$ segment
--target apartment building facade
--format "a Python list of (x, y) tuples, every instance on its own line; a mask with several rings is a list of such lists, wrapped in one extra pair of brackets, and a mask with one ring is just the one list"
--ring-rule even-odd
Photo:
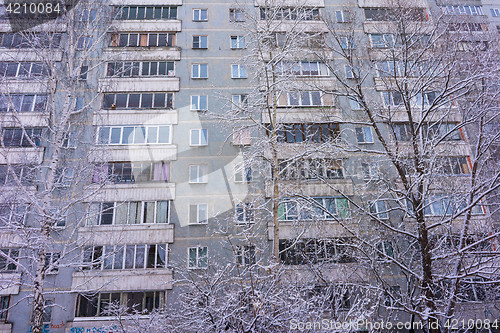
[[(68, 25), (59, 25), (58, 37), (50, 36), (54, 63), (62, 65), (69, 60), (56, 53), (59, 46), (73, 41), (78, 52), (91, 51), (80, 66), (74, 110), (82, 110), (75, 125), (78, 130), (68, 131), (66, 163), (83, 172), (60, 170), (59, 182), (78, 174), (81, 182), (71, 182), (81, 197), (66, 210), (66, 222), (54, 223), (52, 233), (63, 230), (46, 258), (44, 332), (72, 332), (113, 331), (115, 316), (108, 311), (109, 304), (119, 304), (145, 314), (156, 309), (177, 307), (187, 288), (179, 272), (209, 271), (211, 265), (267, 265), (272, 262), (273, 244), (278, 245), (280, 261), (286, 267), (288, 279), (311, 285), (319, 293), (329, 285), (368, 285), (373, 276), (359, 264), (359, 255), (352, 246), (361, 235), (373, 235), (377, 228), (372, 220), (410, 222), (417, 217), (392, 207), (394, 203), (380, 195), (380, 183), (396, 174), (387, 155), (377, 159), (372, 153), (397, 142), (410, 145), (409, 118), (401, 109), (403, 98), (388, 79), (399, 65), (383, 53), (397, 44), (393, 24), (395, 4), (380, 0), (345, 2), (326, 0), (282, 1), (277, 12), (265, 1), (247, 1), (243, 3), (177, 0), (137, 0), (126, 2), (114, 0), (74, 10), (76, 21), (96, 24), (95, 16), (101, 15), (109, 20), (109, 27), (88, 31), (76, 40), (68, 40)], [(2, 156), (0, 160), (0, 181), (4, 182), (2, 216), (10, 221), (27, 212), (15, 211), (11, 203), (26, 201), (28, 191), (43, 191), (43, 173), (30, 180), (31, 164), (51, 166), (56, 132), (44, 108), (58, 98), (53, 86), (39, 78), (49, 77), (37, 51), (21, 46), (9, 29), (7, 14), (0, 14), (4, 20), (0, 53), (2, 77)], [(0, 332), (29, 332), (32, 315), (32, 284), (19, 265), (29, 266), (31, 257), (22, 252), (19, 230), (11, 227), (0, 238), (3, 255)], [(464, 52), (481, 43), (492, 43), (487, 34), (496, 33), (499, 3), (449, 1), (437, 3), (420, 0), (411, 3), (409, 18), (425, 27), (445, 15), (460, 34), (464, 25), (474, 38), (462, 42)], [(267, 88), (252, 71), (271, 60), (272, 54), (256, 60), (250, 52), (251, 41), (267, 22), (286, 22), (273, 29), (277, 56), (282, 58), (275, 74), (290, 82), (276, 81), (281, 93), (264, 95), (266, 101), (275, 100), (274, 115), (262, 110), (257, 117), (230, 124), (226, 121), (238, 118), (237, 107), (260, 103), (255, 99)], [(444, 178), (471, 174), (473, 155), (466, 127), (459, 126), (463, 114), (456, 104), (452, 106), (438, 126), (424, 131), (443, 135), (440, 157), (448, 168)], [(386, 274), (395, 293), (405, 294), (406, 276), (388, 263), (399, 248), (410, 244), (387, 238), (367, 236), (387, 264)], [(359, 100), (359, 95), (343, 93), (338, 81), (356, 82), (360, 71), (344, 55), (355, 49), (362, 49), (372, 66), (365, 79), (369, 81), (368, 101)], [(389, 109), (393, 121), (384, 136), (394, 131), (395, 142), (381, 143), (369, 117), (361, 113), (367, 103)], [(481, 303), (491, 300), (473, 285), (472, 306), (464, 310), (475, 318), (499, 317), (493, 306), (485, 310)], [(450, 204), (436, 192), (427, 202), (426, 217), (446, 216)], [(275, 193), (269, 170), (256, 156), (269, 160), (269, 140), (276, 132), (276, 158), (273, 171), (280, 185)], [(491, 232), (486, 207), (478, 203), (471, 212), (478, 230)], [(336, 29), (339, 55), (314, 39), (329, 39), (332, 24)], [(416, 103), (428, 108), (436, 99), (436, 92), (428, 90), (414, 96)], [(302, 37), (303, 54), (285, 49), (286, 37), (293, 35)], [(326, 262), (323, 285), (311, 275), (311, 266)], [(347, 311), (355, 302), (347, 301), (344, 291), (340, 311)], [(274, 220), (271, 212), (274, 201), (279, 202)], [(39, 25), (32, 29), (42, 31), (53, 26)], [(278, 236), (272, 221), (280, 223)], [(31, 226), (29, 216), (23, 225)]]

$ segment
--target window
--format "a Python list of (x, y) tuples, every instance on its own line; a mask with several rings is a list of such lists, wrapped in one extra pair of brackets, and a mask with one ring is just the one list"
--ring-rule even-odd
[(208, 21), (208, 9), (193, 9), (193, 21)]
[(319, 8), (289, 7), (282, 7), (270, 8), (260, 7), (260, 20), (304, 20), (308, 21), (320, 19), (319, 12)]
[(77, 50), (88, 50), (92, 47), (93, 41), (92, 42), (92, 37), (88, 36), (80, 36), (78, 39), (77, 46)]
[(461, 133), (462, 128), (456, 128), (460, 125), (457, 123), (431, 123), (433, 124), (426, 123), (423, 127), (424, 136), (429, 140), (437, 140), (452, 141), (456, 141), (463, 140)]
[(389, 217), (387, 208), (385, 200), (378, 200), (376, 201), (370, 205), (370, 212), (374, 215), (379, 219), (388, 219)]
[(241, 49), (246, 47), (245, 41), (245, 37), (243, 36), (231, 36), (230, 39), (231, 44), (230, 45), (231, 49)]
[[(428, 140), (432, 140), (455, 141), (462, 140), (461, 130), (456, 128), (460, 125), (457, 123), (435, 123), (431, 124), (427, 123), (422, 126), (423, 128), (423, 134), (424, 138)], [(393, 129), (396, 137), (396, 140), (401, 141), (410, 141), (414, 137), (410, 127), (410, 123), (397, 123), (393, 125)], [(421, 136), (420, 132), (414, 136), (417, 136)]]
[(355, 66), (345, 65), (344, 70), (345, 68), (345, 75), (347, 79), (354, 79), (355, 77), (355, 76), (359, 78), (360, 77), (359, 73), (359, 69)]
[(81, 14), (80, 21), (83, 22), (93, 22), (95, 21), (97, 17), (98, 11), (97, 9), (83, 9)]
[(40, 146), (43, 129), (41, 128), (34, 128), (27, 127), (23, 128), (3, 128), (2, 135), (3, 143), (5, 147), (36, 147)]
[(350, 50), (355, 49), (355, 45), (354, 40), (352, 36), (342, 36), (344, 37), (339, 37), (339, 42), (342, 50)]
[(103, 109), (136, 109), (173, 108), (173, 93), (156, 92), (154, 93), (108, 93), (103, 95)]
[(428, 21), (428, 16), (424, 8), (404, 8), (397, 10), (390, 8), (364, 8), (365, 15), (366, 21), (386, 21), (397, 20), (400, 16), (404, 16), (409, 18), (413, 21)]
[[(383, 77), (398, 77), (404, 75), (406, 72), (403, 63), (399, 61), (385, 61), (377, 63), (378, 76)], [(386, 97), (389, 98), (391, 97)]]
[(399, 106), (403, 105), (403, 100), (402, 95), (400, 92), (396, 91), (385, 91), (387, 92), (382, 92), (383, 100), (386, 107), (393, 106)]
[(279, 240), (280, 258), (285, 265), (293, 265), (314, 264), (320, 262), (345, 263), (355, 262), (354, 250), (351, 246), (355, 241), (351, 238), (333, 238), (324, 240), (312, 239), (302, 239), (297, 241), (293, 240)]
[(378, 180), (379, 178), (379, 172), (378, 163), (374, 162), (370, 162), (372, 163), (361, 163), (361, 164), (363, 179), (367, 181), (372, 180)]
[(442, 6), (441, 8), (444, 14), (451, 15), (483, 15), (483, 11), (481, 6), (469, 5), (449, 5), (447, 6)]
[(0, 320), (2, 321), (6, 321), (7, 319), (8, 312), (10, 300), (10, 295), (8, 296), (0, 296)]
[(253, 245), (244, 245), (239, 246), (236, 246), (235, 252), (237, 264), (242, 265), (248, 266), (251, 265), (255, 265), (256, 261), (255, 250), (255, 246)]
[(123, 183), (129, 183), (159, 181), (166, 182), (170, 180), (170, 163), (162, 161), (160, 162), (114, 162), (102, 164), (94, 164), (94, 172), (92, 182), (98, 184), (110, 181), (116, 184)]
[(0, 272), (4, 272), (13, 271), (17, 270), (17, 266), (16, 261), (17, 263), (20, 257), (20, 250), (17, 248), (1, 248), (0, 251)]
[(145, 269), (152, 268), (157, 269), (166, 268), (168, 248), (166, 244), (136, 244), (132, 245), (117, 245), (95, 246), (88, 246), (83, 249), (83, 261), (82, 270), (86, 270), (131, 269)]
[(245, 65), (242, 65), (239, 64), (235, 65), (231, 65), (231, 68), (232, 78), (247, 78), (247, 69)]
[(379, 252), (377, 252), (377, 257), (380, 259), (387, 259), (387, 257), (394, 257), (394, 253), (393, 246), (391, 241), (383, 241), (378, 243), (377, 243), (376, 247)]
[(190, 145), (193, 146), (204, 146), (208, 145), (208, 130), (206, 129), (194, 129), (190, 130)]
[(10, 185), (16, 185), (16, 178), (23, 185), (32, 185), (35, 178), (34, 174), (37, 170), (35, 165), (22, 165), (10, 164), (10, 171), (8, 165), (0, 165), (0, 186), (5, 185), (9, 186)]
[(87, 80), (88, 68), (88, 66), (81, 66), (80, 71), (80, 73), (79, 80), (83, 80), (81, 81)]
[(25, 221), (25, 217), (26, 217), (29, 206), (23, 204), (15, 203), (5, 204), (5, 203), (0, 205), (0, 227), (6, 227), (4, 226), (12, 227), (14, 226), (19, 227), (20, 225), (24, 225)]
[(343, 178), (342, 160), (328, 159), (318, 159), (302, 159), (293, 161), (279, 160), (279, 170), (280, 178), (285, 180), (324, 179), (338, 179)]
[(231, 8), (233, 9), (229, 9), (229, 21), (232, 22), (243, 22), (245, 21), (244, 12), (242, 9), (235, 9)]
[(110, 34), (110, 47), (170, 47), (175, 46), (175, 41), (176, 37), (175, 33), (171, 32), (164, 32), (158, 33), (114, 33)]
[(278, 142), (294, 143), (307, 142), (307, 141), (316, 143), (327, 142), (338, 139), (340, 132), (338, 123), (307, 123), (293, 124), (287, 123), (282, 125), (282, 129), (278, 129)]
[(281, 75), (307, 76), (329, 76), (328, 69), (324, 62), (316, 61), (280, 61), (277, 65), (276, 72)]
[(279, 206), (279, 220), (283, 221), (306, 220), (320, 220), (340, 218), (349, 218), (350, 216), (348, 202), (346, 198), (336, 197), (314, 197), (310, 200), (290, 199), (285, 199)]
[(369, 34), (371, 46), (374, 48), (390, 48), (396, 46), (396, 36), (393, 34)]
[(98, 127), (97, 132), (97, 143), (101, 145), (126, 145), (149, 144), (171, 144), (171, 125), (158, 126), (114, 126)]
[(207, 268), (208, 266), (208, 255), (207, 257), (208, 248), (206, 247), (191, 247), (193, 248), (188, 248), (188, 268), (193, 269)]
[(162, 76), (175, 76), (175, 71), (174, 62), (172, 61), (167, 62), (163, 61), (155, 61), (151, 62), (111, 62), (107, 64), (107, 70), (106, 77), (139, 77)]
[(490, 10), (492, 18), (493, 17), (499, 17), (500, 15), (500, 9), (498, 8), (491, 8)]
[(207, 174), (208, 165), (190, 165), (189, 168), (189, 183), (207, 183), (208, 179)]
[(62, 33), (38, 33), (30, 32), (29, 34), (21, 33), (0, 33), (0, 48), (58, 48), (60, 44)]
[(208, 64), (204, 63), (200, 64), (193, 64), (192, 67), (192, 78), (197, 79), (204, 79), (208, 78)]
[(47, 107), (48, 95), (46, 94), (10, 94), (8, 95), (0, 95), (0, 112), (45, 112)]
[(250, 145), (251, 143), (251, 132), (250, 128), (239, 128), (241, 129), (234, 128), (233, 131), (233, 139), (232, 144), (237, 146)]
[(191, 110), (196, 111), (206, 111), (208, 108), (208, 96), (206, 95), (192, 95), (191, 98)]
[(438, 172), (448, 175), (453, 175), (470, 174), (470, 163), (468, 157), (441, 157), (438, 161)]
[(487, 293), (485, 287), (488, 286), (483, 278), (467, 278), (465, 279), (461, 279), (459, 285), (457, 298), (459, 302), (481, 302), (486, 300)]
[(113, 225), (138, 224), (169, 223), (170, 201), (134, 201), (130, 202), (111, 202), (91, 203), (89, 209), (87, 220), (87, 225)]
[[(481, 31), (488, 31), (488, 25), (479, 23), (474, 23), (468, 22), (470, 23), (449, 23), (447, 26), (447, 30), (452, 32), (457, 31), (464, 31), (468, 32)], [(475, 41), (460, 41), (458, 45), (460, 50), (464, 50), (465, 51), (480, 47), (484, 44), (487, 50), (487, 42)]]
[[(459, 199), (452, 196), (436, 195), (432, 195), (425, 199), (425, 203), (424, 212), (425, 216), (447, 216), (456, 214), (460, 211), (464, 210), (468, 206), (465, 202)], [(471, 208), (471, 213), (474, 215), (481, 215), (485, 213), (482, 205), (477, 204)]]
[(322, 106), (323, 102), (322, 93), (319, 91), (298, 91), (296, 92), (288, 92), (286, 95), (286, 102), (281, 98), (278, 99), (278, 106), (308, 107), (309, 106)]
[(175, 6), (113, 6), (113, 18), (116, 20), (144, 20), (177, 19), (177, 7)]
[(75, 317), (94, 317), (107, 316), (111, 315), (108, 308), (111, 305), (119, 305), (127, 308), (126, 312), (131, 314), (134, 311), (145, 314), (154, 310), (158, 310), (163, 308), (165, 291), (150, 291), (144, 292), (140, 292), (123, 292), (88, 294), (79, 294), (77, 298), (76, 313)]
[(240, 224), (244, 224), (253, 223), (254, 221), (254, 207), (253, 203), (245, 202), (241, 202), (236, 204), (235, 214), (236, 222)]
[(359, 143), (374, 143), (372, 133), (372, 131), (371, 127), (363, 127), (359, 128), (355, 128), (357, 141)]
[(350, 22), (350, 15), (349, 11), (345, 10), (337, 10), (336, 13), (336, 22), (339, 23), (345, 23)]
[(50, 323), (52, 320), (52, 313), (55, 301), (55, 299), (51, 298), (47, 299), (44, 299), (44, 303), (43, 314), (42, 319), (43, 323)]
[(247, 183), (252, 181), (252, 170), (250, 166), (245, 166), (244, 163), (237, 163), (239, 164), (235, 164), (234, 173), (235, 171), (234, 177), (234, 181), (237, 182), (243, 182)]
[(60, 263), (61, 253), (59, 252), (47, 252), (46, 255), (45, 260), (45, 264), (46, 274), (54, 274), (58, 272), (59, 271), (59, 267), (58, 267)]
[(193, 44), (192, 48), (195, 49), (207, 49), (208, 47), (208, 37), (206, 36), (193, 36)]
[(208, 204), (204, 203), (200, 203), (198, 204), (190, 204), (189, 207), (189, 220), (190, 224), (207, 224), (208, 220)]
[(0, 77), (11, 78), (15, 77), (25, 79), (40, 77), (47, 77), (50, 73), (48, 68), (44, 64), (40, 62), (20, 62), (16, 63), (12, 62), (0, 62)]

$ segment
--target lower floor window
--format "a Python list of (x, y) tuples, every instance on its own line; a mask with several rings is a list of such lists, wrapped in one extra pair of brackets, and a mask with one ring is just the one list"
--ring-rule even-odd
[(87, 294), (79, 294), (77, 300), (76, 317), (85, 317), (108, 316), (118, 315), (114, 310), (119, 308), (126, 308), (127, 313), (131, 313), (136, 311), (140, 313), (147, 313), (162, 307), (164, 303), (164, 291), (148, 291), (146, 292), (119, 292), (109, 293)]
[(7, 320), (7, 317), (10, 300), (10, 296), (0, 296), (0, 320), (5, 321)]
[(356, 260), (353, 247), (354, 243), (352, 238), (334, 238), (325, 240), (311, 239), (302, 239), (298, 241), (294, 240), (279, 240), (280, 258), (285, 265), (296, 265), (315, 264), (319, 262), (346, 263), (355, 262)]
[(208, 248), (206, 247), (194, 247), (188, 249), (188, 268), (195, 269), (203, 268), (207, 268), (208, 264), (208, 255), (207, 257)]

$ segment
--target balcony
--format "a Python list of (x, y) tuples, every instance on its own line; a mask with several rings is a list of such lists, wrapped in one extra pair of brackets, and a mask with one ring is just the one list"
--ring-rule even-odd
[(145, 290), (163, 290), (172, 289), (172, 279), (173, 273), (171, 269), (138, 269), (136, 270), (108, 270), (84, 271), (74, 272), (72, 280), (72, 289), (76, 291), (85, 290), (97, 290), (105, 292), (110, 292), (128, 290), (138, 291)]
[(136, 183), (114, 184), (104, 185), (101, 189), (99, 185), (89, 185), (86, 189), (90, 194), (95, 193), (90, 200), (109, 201), (118, 202), (134, 200), (150, 201), (161, 200), (174, 200), (176, 196), (176, 187), (175, 183), (157, 182), (145, 182), (141, 183)]

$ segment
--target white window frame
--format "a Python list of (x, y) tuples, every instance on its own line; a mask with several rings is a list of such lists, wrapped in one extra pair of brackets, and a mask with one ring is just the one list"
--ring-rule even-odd
[[(238, 202), (235, 206), (235, 222), (238, 224), (251, 224), (255, 222), (255, 214), (254, 216), (255, 211), (253, 203), (249, 202)], [(242, 218), (242, 220), (237, 219), (240, 215)], [(241, 214), (237, 211), (240, 210)]]
[[(208, 49), (208, 36), (206, 35), (193, 35), (192, 38), (193, 38), (192, 43), (192, 48), (195, 49)], [(198, 47), (195, 47), (195, 38), (199, 39), (198, 40)]]
[[(197, 8), (193, 9), (193, 21), (196, 22), (207, 22), (208, 20), (208, 9), (202, 8)], [(206, 18), (203, 18), (203, 11), (205, 14)]]
[(241, 79), (248, 78), (247, 68), (246, 65), (238, 64), (232, 64), (231, 67), (231, 77), (234, 79)]
[(189, 183), (193, 184), (206, 183), (208, 182), (208, 165), (204, 164), (197, 164), (195, 165), (189, 165), (189, 170), (188, 168), (189, 176)]
[[(172, 125), (139, 126), (129, 125), (131, 126), (101, 126), (97, 128), (97, 144), (100, 145), (151, 145), (172, 144)], [(168, 142), (159, 142), (159, 133), (160, 127), (165, 127), (169, 129), (169, 135)], [(144, 142), (136, 143), (134, 141), (136, 128), (145, 128)], [(125, 128), (129, 128), (133, 126), (133, 130), (131, 133), (132, 138), (132, 142), (124, 143), (124, 139), (123, 134)], [(108, 141), (107, 143), (101, 143), (100, 132), (101, 128), (109, 128)], [(157, 134), (156, 138), (156, 142), (146, 142), (149, 132), (151, 128), (156, 128), (156, 132)], [(119, 143), (111, 143), (111, 139), (113, 130), (120, 130), (120, 136)]]
[(340, 36), (339, 39), (340, 45), (342, 50), (354, 50), (355, 48), (355, 41), (353, 36)]
[[(191, 95), (191, 103), (190, 110), (195, 111), (204, 111), (208, 110), (208, 95)], [(204, 103), (205, 107), (203, 109), (203, 105)]]
[[(356, 134), (357, 143), (360, 144), (370, 144), (374, 143), (373, 133), (372, 131), (372, 127), (368, 126), (362, 126), (364, 127), (359, 127), (355, 128)], [(362, 133), (362, 141), (360, 141), (358, 135)]]
[(233, 128), (233, 132), (232, 139), (233, 137), (232, 143), (233, 145), (238, 146), (243, 146), (250, 145), (252, 140), (251, 135), (251, 129), (247, 127), (248, 128)]
[[(191, 78), (194, 79), (207, 79), (208, 77), (208, 64), (206, 63), (193, 63), (192, 66)], [(202, 74), (202, 67), (205, 67), (206, 69), (206, 76), (201, 76)], [(198, 76), (195, 76), (195, 68), (197, 68)]]
[(193, 146), (207, 146), (208, 144), (208, 129), (202, 129), (190, 129), (190, 145)]
[[(287, 106), (294, 107), (313, 107), (324, 106), (323, 95), (320, 91), (295, 91), (291, 92), (287, 92)], [(313, 94), (317, 94), (315, 93), (319, 93), (320, 97), (320, 104), (314, 104), (313, 101)], [(309, 97), (309, 101), (312, 103), (304, 106), (303, 96), (301, 95), (305, 93), (307, 93)], [(292, 94), (297, 94), (298, 104), (293, 104), (291, 103), (292, 97), (291, 93)]]
[[(90, 214), (90, 218), (87, 218), (87, 226), (90, 226), (93, 219), (96, 226), (107, 225), (134, 225), (169, 224), (170, 222), (171, 200), (153, 200), (151, 201), (135, 201), (115, 202), (97, 202), (91, 203)], [(135, 211), (134, 214), (136, 216), (140, 214), (139, 223), (117, 223), (117, 208), (123, 205), (126, 205), (127, 211), (125, 216), (126, 221), (132, 220), (133, 216), (131, 216), (130, 207), (130, 203), (139, 203), (136, 208), (141, 210), (139, 212)], [(158, 203), (167, 201), (167, 218), (165, 223), (158, 222)], [(153, 223), (146, 223), (144, 213), (146, 203), (151, 203), (154, 202), (154, 214), (153, 212), (154, 219)], [(111, 203), (114, 205), (105, 210), (107, 212), (111, 212), (112, 216), (111, 224), (102, 224), (102, 216), (104, 211), (103, 204), (105, 203)]]
[(492, 18), (493, 17), (500, 17), (500, 8), (492, 8), (490, 10)]
[(48, 269), (48, 267), (58, 261), (60, 262), (61, 258), (61, 252), (59, 251), (51, 251), (44, 254), (46, 255), (46, 259), (47, 267), (46, 274), (57, 274), (59, 271), (59, 267), (57, 266), (53, 267), (50, 269)]
[[(187, 253), (188, 259), (187, 261), (188, 269), (207, 269), (208, 267), (208, 247), (206, 246), (198, 246), (196, 247), (190, 247), (187, 249)], [(190, 254), (191, 250), (196, 250), (196, 256), (195, 261), (196, 259), (196, 265), (192, 266), (191, 265), (190, 258)], [(206, 262), (206, 266), (200, 266), (200, 260), (204, 259), (200, 255), (201, 250), (202, 250), (205, 249), (206, 255), (205, 260)]]
[(231, 94), (232, 109), (234, 110), (238, 110), (238, 109), (248, 105), (248, 95), (246, 94), (233, 94), (232, 96)]
[[(242, 49), (246, 48), (246, 45), (245, 36), (237, 35), (233, 35), (231, 36), (230, 37), (230, 48), (233, 49)], [(233, 39), (235, 42), (234, 46), (233, 44)]]
[[(200, 225), (207, 224), (208, 222), (208, 210), (209, 208), (208, 203), (198, 203), (196, 204), (189, 204), (188, 209), (188, 220), (190, 225)], [(192, 209), (194, 206), (196, 211), (196, 216), (191, 216)], [(203, 214), (204, 216), (201, 215)]]
[(379, 173), (379, 167), (377, 162), (370, 162), (368, 163), (361, 163), (362, 171), (364, 180), (378, 180), (380, 176)]
[(253, 176), (251, 167), (246, 165), (243, 163), (235, 163), (234, 168), (234, 182), (239, 183), (247, 183), (252, 182)]
[(350, 21), (350, 12), (347, 10), (336, 10), (335, 14), (337, 23), (349, 23)]
[(377, 200), (373, 202), (372, 202), (370, 206), (370, 212), (379, 219), (381, 220), (385, 220), (389, 219), (389, 213), (387, 208), (387, 204), (386, 200)]
[(234, 8), (230, 8), (229, 11), (229, 21), (232, 22), (244, 22), (245, 20), (245, 13), (243, 9)]

